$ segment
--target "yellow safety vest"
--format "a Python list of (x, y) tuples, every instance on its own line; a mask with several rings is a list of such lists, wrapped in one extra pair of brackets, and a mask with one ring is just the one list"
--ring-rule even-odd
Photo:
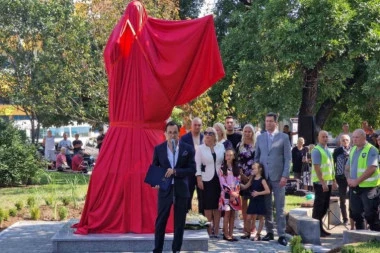
[[(359, 155), (358, 159), (357, 170), (357, 178), (358, 178), (366, 171), (367, 167), (367, 162), (368, 154), (371, 148), (372, 147), (376, 149), (377, 150), (374, 146), (369, 143), (367, 143), (363, 148)], [(380, 185), (380, 177), (379, 166), (375, 171), (370, 177), (363, 181), (359, 184), (359, 187), (375, 187), (379, 185)], [(350, 167), (352, 167), (352, 159), (355, 152), (358, 146), (354, 146), (351, 151), (350, 154)]]
[[(330, 152), (329, 152), (318, 145), (314, 147), (320, 152), (321, 156), (321, 161), (320, 168), (322, 175), (323, 180), (328, 181), (328, 180), (332, 180), (334, 179), (334, 175), (333, 164)], [(312, 176), (312, 182), (317, 182), (319, 181), (319, 177), (318, 179), (313, 163)], [(329, 157), (327, 153), (327, 151), (330, 155)]]

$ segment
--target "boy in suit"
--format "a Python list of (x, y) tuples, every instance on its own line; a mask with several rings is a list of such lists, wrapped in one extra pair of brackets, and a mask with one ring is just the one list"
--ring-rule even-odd
[(156, 166), (167, 168), (167, 171), (164, 177), (172, 178), (172, 185), (165, 191), (156, 186), (155, 187), (158, 191), (158, 212), (155, 227), (155, 247), (153, 252), (161, 253), (163, 250), (165, 230), (171, 207), (174, 203), (174, 237), (172, 247), (172, 252), (179, 252), (182, 245), (187, 209), (187, 205), (190, 194), (188, 186), (188, 176), (196, 174), (196, 167), (194, 157), (195, 153), (194, 148), (183, 142), (178, 142), (179, 138), (179, 126), (173, 121), (167, 123), (165, 131), (166, 141), (155, 147), (154, 152), (153, 160), (152, 164)]

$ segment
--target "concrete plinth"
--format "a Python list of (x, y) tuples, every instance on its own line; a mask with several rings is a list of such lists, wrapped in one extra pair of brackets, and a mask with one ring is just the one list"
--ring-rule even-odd
[(375, 239), (380, 241), (380, 233), (376, 231), (364, 230), (346, 230), (348, 231), (343, 231), (343, 244), (346, 244), (360, 242), (366, 242)]
[(290, 216), (291, 215), (295, 215), (302, 216), (312, 217), (312, 208), (295, 208), (289, 211)]
[[(131, 233), (125, 234), (99, 234), (77, 235), (73, 233), (75, 231), (71, 227), (71, 225), (79, 221), (76, 220), (69, 220), (52, 238), (53, 252), (65, 253), (68, 252), (148, 252), (153, 250), (154, 246), (154, 234), (135, 234)], [(208, 251), (208, 243), (209, 237), (206, 230), (185, 230), (182, 248), (181, 251)], [(171, 251), (171, 247), (173, 239), (173, 234), (166, 234), (164, 246), (164, 251)]]
[(302, 239), (302, 243), (310, 244), (321, 245), (320, 236), (320, 229), (319, 220), (314, 219), (309, 217), (305, 215), (301, 215), (303, 216), (293, 214), (289, 214), (288, 224), (294, 231), (296, 234), (300, 235)]

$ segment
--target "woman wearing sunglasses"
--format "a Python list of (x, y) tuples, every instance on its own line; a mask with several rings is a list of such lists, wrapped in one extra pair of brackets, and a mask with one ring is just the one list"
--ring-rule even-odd
[(218, 209), (219, 199), (221, 191), (219, 179), (220, 169), (223, 162), (225, 149), (223, 144), (218, 143), (217, 133), (215, 129), (209, 126), (204, 133), (204, 138), (203, 140), (204, 144), (200, 145), (196, 151), (195, 159), (197, 168), (196, 174), (197, 178), (197, 184), (200, 189), (203, 190), (203, 204), (205, 216), (212, 225), (208, 227), (208, 231), (210, 238), (219, 238), (219, 232), (220, 212)]

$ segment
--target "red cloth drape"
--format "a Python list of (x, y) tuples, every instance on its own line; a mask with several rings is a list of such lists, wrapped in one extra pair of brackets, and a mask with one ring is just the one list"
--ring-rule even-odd
[[(75, 225), (77, 234), (98, 233), (153, 233), (157, 211), (157, 191), (143, 182), (148, 168), (152, 161), (154, 146), (163, 141), (163, 133), (165, 121), (169, 117), (174, 106), (186, 103), (195, 98), (224, 76), (224, 72), (215, 34), (212, 16), (186, 21), (168, 21), (155, 19), (147, 16), (144, 8), (140, 2), (132, 1), (110, 36), (104, 54), (109, 85), (109, 111), (110, 125), (90, 181), (84, 209), (79, 223)], [(172, 232), (173, 220), (169, 218), (167, 232)]]

